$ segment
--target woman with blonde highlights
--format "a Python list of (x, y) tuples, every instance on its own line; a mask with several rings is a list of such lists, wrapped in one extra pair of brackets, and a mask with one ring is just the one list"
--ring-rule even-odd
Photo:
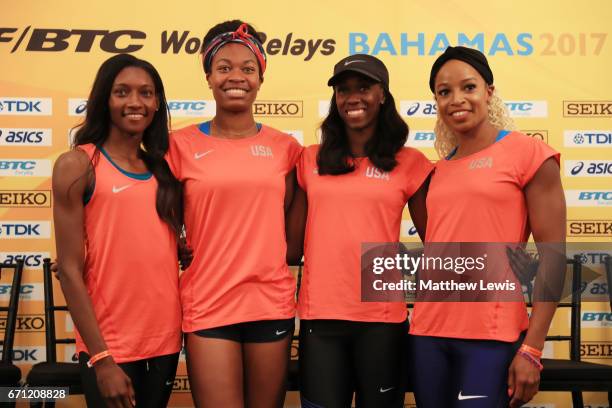
[[(436, 61), (432, 67), (429, 85), (434, 95), (438, 110), (435, 147), (440, 157), (432, 176), (427, 197), (427, 212), (426, 243), (493, 243), (519, 245), (527, 241), (532, 232), (535, 242), (565, 243), (565, 202), (559, 174), (559, 154), (544, 143), (513, 130), (514, 126), (502, 101), (495, 92), (492, 72), (484, 55), (478, 51), (463, 47), (449, 47)], [(440, 407), (519, 407), (533, 398), (537, 391), (542, 367), (540, 360), (546, 335), (556, 308), (556, 302), (535, 300), (530, 318), (519, 292), (519, 301), (496, 301), (471, 302), (416, 302), (411, 323), (413, 379), (416, 402), (419, 408)], [(507, 274), (512, 263), (503, 260), (486, 271)], [(539, 267), (535, 291), (550, 283), (539, 274), (545, 268)], [(562, 259), (560, 271), (565, 267)]]

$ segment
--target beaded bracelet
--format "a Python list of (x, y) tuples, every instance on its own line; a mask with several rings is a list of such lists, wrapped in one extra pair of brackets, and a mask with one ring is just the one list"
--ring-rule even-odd
[(543, 370), (543, 366), (541, 362), (536, 358), (532, 355), (528, 353), (521, 350), (520, 349), (517, 353), (527, 360), (541, 371)]
[(87, 368), (92, 368), (95, 363), (107, 357), (111, 356), (110, 351), (106, 350), (92, 356), (87, 363)]

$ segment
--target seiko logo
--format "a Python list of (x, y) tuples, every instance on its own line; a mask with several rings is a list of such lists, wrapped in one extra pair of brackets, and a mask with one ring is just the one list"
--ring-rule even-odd
[[(17, 332), (40, 332), (44, 331), (45, 324), (44, 315), (40, 314), (41, 315), (18, 315), (16, 321), (15, 327)], [(2, 331), (6, 330), (7, 319), (6, 316), (0, 316), (0, 330)]]
[(612, 117), (612, 101), (563, 101), (563, 117)]
[(251, 145), (250, 148), (251, 153), (253, 156), (264, 157), (268, 157), (272, 158), (273, 156), (273, 152), (271, 148), (267, 146), (259, 145)]
[(303, 117), (303, 101), (256, 101), (253, 105), (253, 114), (256, 116), (293, 117)]
[(612, 359), (612, 342), (607, 341), (596, 342), (592, 341), (581, 342), (580, 349), (580, 356), (584, 359)]
[(575, 237), (587, 236), (590, 237), (612, 237), (612, 220), (567, 220), (567, 230), (568, 236)]
[(191, 391), (190, 388), (190, 384), (187, 376), (181, 376), (177, 375), (174, 380), (174, 383), (172, 389), (173, 392), (182, 393), (186, 393)]
[(51, 207), (51, 190), (46, 190), (35, 191), (21, 190), (12, 191), (8, 190), (0, 190), (0, 207), (34, 208), (38, 207), (49, 208)]
[(365, 176), (369, 178), (379, 179), (382, 180), (386, 180), (386, 181), (390, 180), (390, 176), (388, 172), (383, 171), (374, 166), (367, 166), (365, 172)]
[(468, 167), (470, 170), (477, 169), (488, 168), (492, 168), (493, 166), (493, 158), (491, 157), (486, 157), (484, 158), (476, 159), (471, 161)]

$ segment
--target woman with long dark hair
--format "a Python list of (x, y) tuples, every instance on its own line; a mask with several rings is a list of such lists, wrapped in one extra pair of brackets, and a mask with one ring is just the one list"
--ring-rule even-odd
[(181, 277), (180, 288), (183, 317), (183, 330), (186, 334), (187, 364), (193, 398), (197, 407), (281, 407), (284, 401), (286, 376), (295, 314), (295, 283), (286, 262), (285, 213), (292, 201), (295, 179), (295, 166), (302, 148), (291, 136), (256, 122), (253, 115), (253, 105), (264, 77), (266, 58), (259, 36), (253, 27), (241, 21), (235, 20), (216, 25), (205, 35), (202, 59), (205, 76), (216, 103), (216, 114), (212, 120), (185, 128), (172, 134), (168, 159), (176, 177), (183, 183), (185, 194), (185, 224), (188, 242), (194, 249), (194, 261)]
[(402, 407), (404, 399), (404, 351), (407, 332), (407, 309), (402, 295), (391, 302), (371, 302), (362, 300), (361, 252), (363, 243), (398, 242), (403, 210), (407, 203), (416, 227), (421, 235), (426, 224), (425, 201), (428, 175), (433, 167), (423, 154), (412, 148), (404, 147), (410, 129), (397, 112), (394, 99), (389, 89), (389, 74), (383, 62), (369, 55), (352, 55), (338, 62), (327, 85), (334, 87), (329, 112), (321, 126), (322, 144), (306, 147), (298, 166), (299, 187), (292, 213), (291, 236), (302, 236), (303, 217), (306, 212), (304, 247), (304, 271), (299, 294), (300, 339), (299, 356), (301, 398), (303, 407), (350, 407), (354, 392), (358, 407)]
[(181, 227), (181, 186), (171, 173), (163, 157), (168, 148), (168, 111), (162, 82), (158, 73), (150, 63), (130, 55), (121, 54), (109, 58), (100, 67), (88, 99), (85, 121), (76, 132), (72, 149), (58, 158), (53, 171), (54, 220), (60, 283), (77, 330), (77, 343), (83, 386), (88, 406), (141, 407), (165, 407), (170, 396), (181, 346), (181, 316), (178, 288), (177, 238)]

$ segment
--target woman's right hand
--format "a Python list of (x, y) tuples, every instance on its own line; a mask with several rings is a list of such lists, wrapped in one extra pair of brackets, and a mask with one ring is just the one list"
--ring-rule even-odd
[(136, 405), (135, 398), (135, 393), (130, 379), (120, 367), (114, 362), (112, 358), (105, 358), (95, 363), (94, 367), (96, 375), (98, 387), (105, 400), (108, 407), (115, 408), (131, 408)]

